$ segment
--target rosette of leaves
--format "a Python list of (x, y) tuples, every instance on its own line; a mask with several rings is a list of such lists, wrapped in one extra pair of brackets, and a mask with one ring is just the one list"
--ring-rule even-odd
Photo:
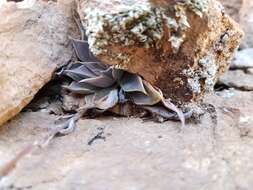
[[(136, 74), (133, 74), (102, 63), (95, 58), (90, 51), (89, 48), (88, 42), (84, 40), (78, 40), (72, 39), (72, 43), (78, 60), (63, 70), (61, 74), (71, 79), (70, 84), (63, 87), (67, 90), (76, 95), (83, 96), (85, 103), (83, 107), (78, 110), (77, 115), (74, 120), (76, 120), (88, 111), (88, 110), (95, 109), (99, 112), (103, 112), (112, 108), (119, 104), (124, 104), (128, 102), (148, 111), (152, 114), (160, 117), (166, 120), (171, 119), (176, 120), (180, 120), (183, 126), (185, 123), (185, 118), (189, 113), (185, 114), (180, 110), (169, 100), (164, 98), (161, 90), (153, 86)], [(73, 119), (69, 123), (73, 123)]]

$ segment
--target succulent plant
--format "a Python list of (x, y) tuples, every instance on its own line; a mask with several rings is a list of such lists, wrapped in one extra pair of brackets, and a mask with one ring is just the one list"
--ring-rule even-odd
[(124, 104), (127, 102), (135, 105), (140, 108), (149, 112), (166, 120), (171, 119), (176, 120), (180, 120), (183, 126), (185, 123), (185, 117), (188, 117), (190, 113), (183, 114), (169, 99), (165, 99), (160, 89), (154, 87), (148, 82), (136, 74), (127, 72), (102, 63), (93, 56), (89, 49), (88, 41), (82, 40), (72, 39), (72, 43), (78, 60), (67, 67), (60, 74), (71, 79), (70, 84), (63, 86), (64, 89), (76, 95), (83, 96), (85, 102), (84, 106), (78, 110), (76, 115), (71, 118), (66, 124), (66, 128), (70, 127), (73, 128), (73, 123), (89, 110), (94, 109), (99, 112), (103, 112), (108, 110), (119, 104)]
[(113, 66), (105, 64), (100, 61), (91, 53), (85, 30), (82, 25), (78, 16), (74, 15), (75, 20), (81, 34), (81, 40), (75, 39), (71, 39), (71, 40), (76, 57), (77, 60), (65, 66), (59, 74), (70, 79), (69, 85), (62, 86), (65, 90), (69, 91), (71, 95), (80, 97), (84, 99), (84, 105), (77, 110), (75, 114), (62, 118), (68, 120), (59, 127), (58, 133), (64, 135), (68, 134), (75, 128), (75, 124), (77, 120), (91, 110), (100, 113), (122, 106), (126, 108), (130, 106), (149, 112), (160, 121), (173, 120), (177, 120), (181, 121), (183, 127), (185, 124), (185, 119), (191, 117), (192, 113), (191, 111), (184, 113), (168, 99), (164, 98), (162, 91), (155, 87), (138, 75), (123, 70), (117, 69)]

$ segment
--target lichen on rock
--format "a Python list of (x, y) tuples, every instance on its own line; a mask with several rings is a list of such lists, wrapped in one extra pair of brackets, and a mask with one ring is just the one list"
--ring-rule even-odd
[(96, 56), (106, 51), (105, 46), (116, 43), (117, 44), (123, 44), (126, 46), (138, 45), (147, 48), (155, 45), (156, 41), (162, 39), (162, 16), (160, 11), (145, 4), (141, 4), (134, 7), (130, 6), (126, 8), (117, 14), (108, 14), (96, 9), (92, 10), (86, 9), (85, 19), (87, 20), (86, 27), (86, 33), (88, 37), (88, 41), (92, 51)]
[(95, 8), (87, 8), (83, 13), (85, 22), (84, 23), (86, 29), (86, 33), (91, 50), (96, 56), (107, 52), (106, 47), (115, 44), (120, 44), (126, 46), (138, 46), (147, 48), (156, 47), (157, 41), (161, 40), (164, 35), (164, 23), (171, 34), (169, 41), (174, 52), (177, 53), (181, 45), (184, 41), (185, 33), (190, 26), (188, 21), (186, 12), (188, 7), (193, 7), (194, 3), (189, 3), (189, 6), (186, 1), (185, 3), (178, 3), (174, 5), (171, 5), (172, 10), (161, 7), (153, 7), (148, 3), (142, 3), (130, 5), (122, 3), (124, 6), (116, 13), (111, 13)]
[(218, 72), (218, 67), (216, 63), (215, 64), (215, 59), (213, 55), (213, 54), (210, 53), (205, 56), (199, 59), (198, 64), (198, 66), (196, 70), (193, 70), (193, 68), (189, 68), (188, 70), (184, 70), (183, 73), (187, 78), (187, 84), (188, 86), (194, 93), (199, 94), (202, 92), (203, 92), (207, 93), (212, 91), (216, 81), (216, 77)]
[(242, 37), (243, 33), (238, 26), (229, 16), (225, 14), (221, 4), (215, 0), (182, 0), (178, 1), (156, 0), (113, 0), (109, 1), (95, 0), (79, 0), (79, 14), (84, 25), (87, 31), (88, 40), (91, 50), (100, 61), (131, 73), (136, 73), (155, 86), (159, 87), (163, 92), (165, 96), (180, 104), (183, 103), (195, 102), (202, 99), (203, 95), (212, 88), (216, 78), (228, 68), (228, 62), (239, 44)]
[(185, 3), (187, 7), (188, 7), (194, 12), (201, 17), (204, 15), (202, 14), (208, 11), (209, 1), (210, 0), (185, 0)]

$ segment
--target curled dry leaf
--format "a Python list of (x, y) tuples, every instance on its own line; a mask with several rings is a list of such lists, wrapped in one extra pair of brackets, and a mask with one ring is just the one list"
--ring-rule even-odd
[(179, 118), (181, 122), (183, 127), (185, 126), (185, 117), (182, 111), (179, 109), (171, 102), (167, 99), (163, 99), (162, 102), (165, 107), (170, 110), (175, 111), (173, 112), (177, 113), (178, 117)]
[(143, 82), (146, 94), (145, 92), (145, 94), (138, 91), (133, 93), (130, 93), (129, 95), (131, 99), (134, 103), (134, 104), (139, 105), (143, 105), (141, 106), (147, 105), (151, 106), (156, 104), (160, 102), (163, 98), (163, 96), (161, 92), (157, 91), (154, 87), (144, 80), (143, 81)]

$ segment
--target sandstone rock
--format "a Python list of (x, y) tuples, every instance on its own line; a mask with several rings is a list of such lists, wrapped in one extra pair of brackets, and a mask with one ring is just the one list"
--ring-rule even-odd
[(168, 1), (162, 0), (130, 0), (115, 0), (111, 1), (93, 0), (89, 1), (83, 0), (78, 0), (78, 11), (86, 30), (91, 51), (104, 63), (114, 65), (118, 68), (139, 74), (153, 85), (159, 87), (167, 97), (178, 103), (187, 103), (200, 100), (206, 92), (211, 90), (217, 77), (227, 69), (229, 61), (240, 42), (242, 36), (242, 32), (237, 25), (224, 11), (220, 3), (214, 0), (192, 1), (178, 1), (172, 0)]
[(23, 9), (17, 8), (16, 3), (9, 3), (2, 7), (0, 11), (0, 42), (1, 40), (0, 52), (0, 125), (19, 113), (22, 108), (28, 104), (41, 87), (47, 83), (51, 79), (52, 75), (56, 68), (62, 64), (66, 63), (71, 55), (71, 51), (66, 48), (68, 41), (68, 32), (67, 21), (63, 13), (58, 9), (54, 3), (37, 2), (29, 8)]

